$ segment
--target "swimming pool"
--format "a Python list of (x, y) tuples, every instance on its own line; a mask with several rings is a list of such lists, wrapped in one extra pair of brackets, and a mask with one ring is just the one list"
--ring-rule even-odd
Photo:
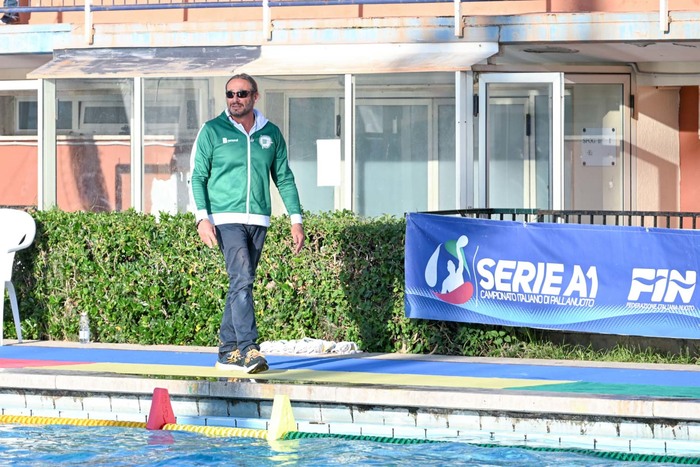
[(251, 438), (209, 437), (196, 433), (180, 431), (151, 431), (137, 428), (54, 425), (29, 426), (23, 425), (0, 425), (0, 466), (48, 465), (57, 466), (69, 466), (84, 465), (110, 467), (125, 466), (272, 466), (287, 465), (304, 466), (337, 465), (361, 466), (370, 465), (414, 466), (431, 465), (520, 466), (618, 466), (625, 465), (646, 466), (673, 465), (672, 458), (646, 462), (640, 456), (629, 462), (578, 452), (554, 451), (502, 446), (495, 447), (458, 442), (439, 442), (408, 444), (342, 438), (314, 437), (268, 442), (264, 440)]

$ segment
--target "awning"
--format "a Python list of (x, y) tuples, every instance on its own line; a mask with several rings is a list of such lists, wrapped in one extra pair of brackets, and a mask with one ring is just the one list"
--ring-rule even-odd
[(224, 46), (220, 47), (132, 48), (66, 49), (54, 51), (54, 59), (28, 74), (28, 78), (46, 78), (50, 79), (71, 78), (112, 78), (135, 77), (181, 77), (204, 76), (230, 76), (242, 65), (254, 60), (260, 56), (260, 47), (250, 46)]
[(448, 42), (444, 43), (357, 44), (235, 46), (207, 47), (80, 49), (56, 50), (52, 61), (38, 68), (29, 74), (29, 78), (47, 78), (52, 79), (71, 78), (154, 77), (228, 76), (241, 72), (257, 75), (261, 75), (361, 74), (380, 73), (450, 71), (466, 70), (498, 52), (498, 44), (494, 42)]
[(451, 42), (445, 43), (360, 44), (306, 45), (274, 45), (262, 46), (260, 57), (240, 67), (236, 72), (245, 72), (254, 75), (264, 75), (357, 74), (410, 72), (447, 71), (468, 70), (473, 65), (482, 61), (498, 52), (498, 43), (484, 42)]

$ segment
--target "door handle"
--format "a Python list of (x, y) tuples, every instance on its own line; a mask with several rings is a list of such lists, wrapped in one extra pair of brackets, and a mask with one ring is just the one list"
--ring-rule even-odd
[(531, 116), (528, 112), (528, 114), (526, 114), (526, 120), (525, 122), (526, 126), (525, 130), (526, 134), (527, 137), (531, 136)]

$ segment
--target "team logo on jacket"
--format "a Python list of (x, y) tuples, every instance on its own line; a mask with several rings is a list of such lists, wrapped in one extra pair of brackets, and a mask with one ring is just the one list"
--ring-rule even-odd
[(272, 145), (272, 139), (270, 136), (266, 135), (262, 135), (259, 139), (259, 143), (263, 149), (267, 149), (271, 147)]

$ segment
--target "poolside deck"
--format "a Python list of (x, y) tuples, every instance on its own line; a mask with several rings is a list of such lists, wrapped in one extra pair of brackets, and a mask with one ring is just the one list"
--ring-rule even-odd
[(289, 395), (299, 431), (413, 438), (455, 438), (489, 442), (621, 450), (633, 452), (700, 455), (700, 366), (623, 364), (592, 362), (479, 358), (360, 353), (348, 355), (267, 355), (271, 370), (255, 375), (214, 369), (216, 349), (210, 348), (92, 344), (83, 345), (70, 342), (7, 342), (0, 350), (0, 414), (6, 415), (146, 421), (154, 388), (167, 388), (178, 423), (217, 426), (265, 428), (275, 394)]

